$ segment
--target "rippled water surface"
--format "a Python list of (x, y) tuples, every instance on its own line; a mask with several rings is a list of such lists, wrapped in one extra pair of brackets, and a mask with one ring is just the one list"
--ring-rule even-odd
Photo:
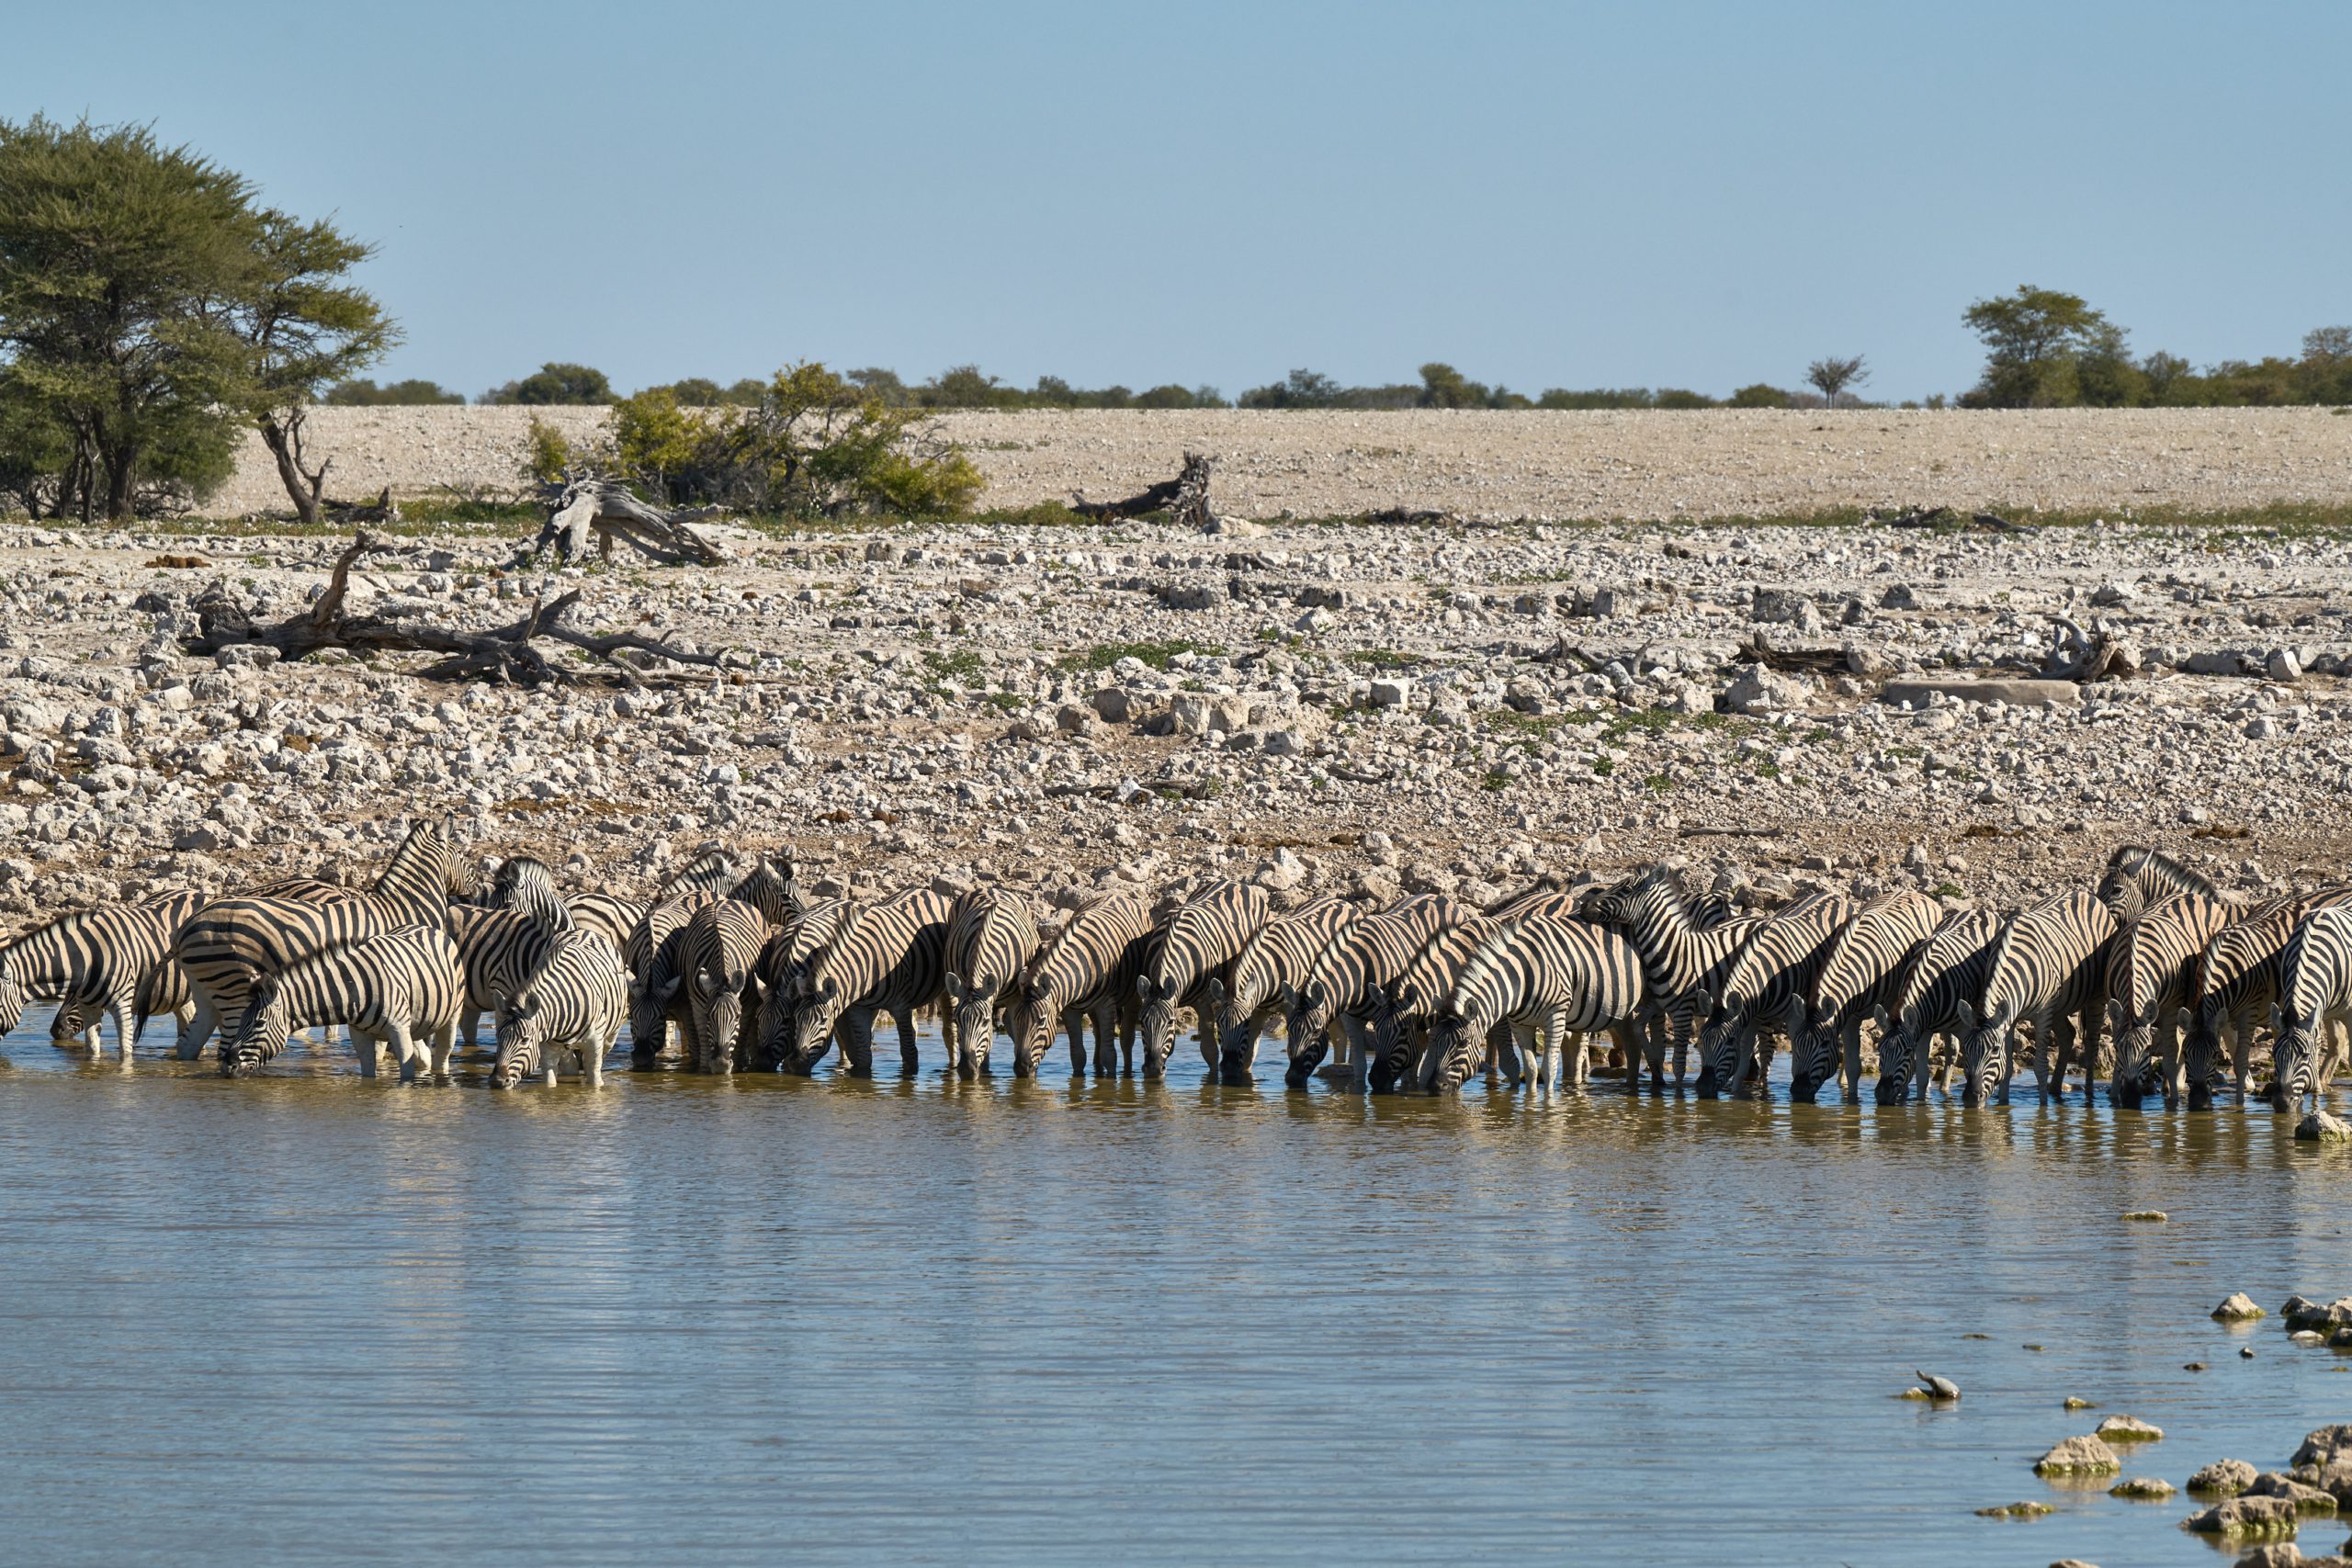
[[(2233, 1332), (2206, 1319), (2222, 1295), (2352, 1292), (2345, 1155), (2293, 1145), (2286, 1120), (2231, 1107), (2208, 1117), (2063, 1108), (1888, 1110), (1626, 1098), (1613, 1087), (1542, 1105), (1472, 1090), (1455, 1103), (1203, 1086), (1187, 1041), (1170, 1085), (943, 1080), (934, 1051), (914, 1081), (613, 1076), (602, 1091), (363, 1082), (346, 1051), (296, 1051), (267, 1077), (240, 1083), (145, 1056), (130, 1076), (51, 1051), (42, 1021), (7, 1043), (0, 1118), (0, 1558), (42, 1563), (392, 1560), (523, 1562), (1463, 1562), (1540, 1554), (1587, 1562), (2215, 1562), (2177, 1522), (2190, 1510), (2045, 1486), (2028, 1467), (2048, 1443), (2124, 1411), (2166, 1428), (2126, 1470), (2174, 1480), (2224, 1455), (2279, 1465), (2309, 1427), (2352, 1416), (2352, 1359), (2289, 1348), (2275, 1321)], [(1955, 1378), (1966, 1396), (1941, 1411), (1895, 1398), (1917, 1367)], [(2026, 1497), (2053, 1502), (2053, 1518), (1998, 1523), (1972, 1510)], [(2344, 1527), (2307, 1525), (2305, 1550), (2332, 1548)]]

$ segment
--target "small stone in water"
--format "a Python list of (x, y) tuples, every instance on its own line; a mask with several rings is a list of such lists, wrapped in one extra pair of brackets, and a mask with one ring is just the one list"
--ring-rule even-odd
[(2118, 1415), (2106, 1417), (2096, 1429), (2097, 1435), (2109, 1442), (2149, 1442), (2161, 1440), (2163, 1433), (2160, 1427), (2128, 1415)]
[(2052, 1506), (2045, 1503), (2025, 1500), (2000, 1506), (1983, 1508), (1975, 1511), (1981, 1517), (2027, 1519), (2045, 1516), (2054, 1511)]
[(2097, 1436), (2077, 1436), (2062, 1439), (2034, 1464), (2034, 1472), (2043, 1476), (2094, 1475), (2120, 1474), (2120, 1459), (2106, 1442)]
[(2242, 1347), (2239, 1351), (2241, 1359), (2250, 1359), (2256, 1358), (2256, 1350), (2251, 1347)]
[(2168, 1215), (2165, 1212), (2158, 1210), (2146, 1210), (2125, 1213), (2120, 1217), (2124, 1223), (2168, 1223)]
[(2240, 1292), (2233, 1294), (2222, 1302), (2211, 1314), (2214, 1319), (2223, 1321), (2244, 1321), (2262, 1318), (2267, 1314), (2247, 1293)]
[(2075, 1396), (2067, 1396), (2063, 1402), (2063, 1407), (2071, 1410), (2090, 1408), (2093, 1402)]
[(2194, 1361), (2184, 1364), (2184, 1371), (2199, 1372), (2208, 1370), (2208, 1364), (2201, 1361)]
[(2123, 1481), (2109, 1490), (2109, 1495), (2121, 1499), (2159, 1501), (2174, 1495), (2176, 1488), (2169, 1483), (2160, 1478), (2140, 1477)]

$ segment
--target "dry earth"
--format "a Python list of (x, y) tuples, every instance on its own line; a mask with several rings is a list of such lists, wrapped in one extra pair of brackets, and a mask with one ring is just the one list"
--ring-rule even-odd
[[(1279, 524), (1214, 537), (1148, 524), (1081, 531), (960, 525), (731, 536), (740, 559), (719, 570), (513, 570), (518, 531), (400, 539), (364, 573), (361, 608), (479, 625), (512, 619), (534, 593), (580, 585), (594, 624), (645, 627), (740, 654), (724, 680), (679, 670), (657, 692), (434, 686), (399, 660), (272, 667), (238, 650), (200, 661), (181, 652), (194, 596), (219, 581), (276, 616), (300, 610), (338, 547), (333, 539), (0, 527), (6, 789), (0, 808), (0, 905), (20, 916), (130, 888), (225, 882), (247, 870), (373, 865), (403, 813), (449, 809), (485, 852), (535, 850), (581, 881), (636, 889), (706, 840), (792, 847), (852, 888), (1005, 875), (1069, 897), (1115, 877), (1157, 887), (1214, 871), (1300, 892), (1451, 888), (1477, 898), (1539, 872), (1610, 872), (1662, 853), (1691, 856), (1699, 882), (1745, 883), (1767, 899), (1807, 885), (1910, 886), (2005, 904), (2085, 876), (2115, 841), (2154, 840), (2248, 888), (2340, 875), (2350, 831), (2352, 547), (2335, 538), (2245, 538), (2120, 525), (2007, 536), (1853, 528), (1702, 528), (1660, 525), (1384, 527)], [(2066, 625), (2104, 628), (2147, 666), (2058, 709), (1938, 702), (1912, 712), (1877, 699), (1883, 678), (2038, 669)], [(2343, 488), (2342, 421), (2300, 415), (2193, 423), (2236, 428), (2268, 494)], [(1829, 649), (1844, 670), (1785, 678), (1742, 668), (1736, 650), (1759, 630), (1781, 645)], [(2119, 434), (2090, 438), (2084, 463), (2149, 474)], [(2209, 452), (2157, 492), (2192, 496), (2226, 465)], [(1690, 494), (1747, 494), (1752, 473), (1684, 476)], [(1961, 431), (2052, 429), (1940, 414), (1898, 423)], [(1903, 493), (1903, 475), (1871, 471), (1852, 490)], [(1167, 446), (1218, 443), (1170, 420)], [(2335, 466), (2291, 449), (2304, 429)]]
[[(2352, 420), (2323, 409), (2029, 412), (1176, 412), (959, 413), (944, 421), (989, 478), (986, 505), (1017, 507), (1084, 491), (1100, 500), (1170, 477), (1185, 449), (1215, 454), (1219, 510), (1250, 518), (1324, 518), (1399, 507), (1450, 512), (1473, 520), (1657, 519), (1773, 515), (1894, 502), (2077, 510), (2120, 517), (2158, 503), (2212, 510), (2284, 500), (2352, 503)], [(334, 459), (333, 493), (351, 496), (514, 486), (531, 412), (510, 407), (320, 410), (315, 444)], [(256, 438), (216, 510), (230, 515), (287, 505), (273, 468)], [(575, 437), (593, 434), (605, 417), (598, 409), (541, 411)]]

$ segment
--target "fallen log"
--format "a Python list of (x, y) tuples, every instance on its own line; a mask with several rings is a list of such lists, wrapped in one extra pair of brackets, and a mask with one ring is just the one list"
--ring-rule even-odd
[(553, 548), (559, 559), (571, 562), (584, 558), (591, 536), (595, 539), (601, 559), (610, 559), (616, 539), (664, 564), (718, 565), (729, 558), (725, 549), (690, 526), (693, 522), (719, 513), (722, 508), (706, 507), (663, 511), (643, 501), (619, 482), (593, 477), (574, 479), (544, 494), (552, 505), (551, 513), (526, 558), (541, 557)]
[(1122, 500), (1098, 502), (1086, 501), (1082, 491), (1074, 493), (1070, 511), (1094, 521), (1125, 520), (1165, 512), (1176, 522), (1206, 530), (1211, 522), (1208, 492), (1214, 457), (1186, 451), (1179, 476)]
[(371, 502), (325, 502), (322, 508), (323, 520), (343, 525), (397, 522), (400, 517), (399, 509), (390, 495), (390, 488), (387, 484)]
[[(609, 674), (633, 689), (643, 689), (652, 670), (624, 654), (642, 655), (717, 671), (729, 668), (725, 656), (687, 649), (632, 632), (604, 634), (585, 632), (564, 623), (581, 603), (582, 591), (576, 588), (551, 602), (535, 601), (526, 616), (502, 626), (478, 630), (345, 612), (352, 567), (380, 542), (361, 532), (337, 558), (325, 588), (309, 609), (277, 623), (256, 624), (223, 583), (216, 583), (195, 601), (199, 629), (182, 642), (187, 651), (210, 657), (232, 646), (254, 645), (273, 649), (281, 660), (300, 660), (330, 649), (356, 653), (424, 652), (446, 656), (419, 673), (425, 679), (444, 681), (487, 680), (534, 686), (553, 682), (584, 683), (594, 676)], [(534, 643), (540, 638), (580, 650), (601, 660), (605, 670), (585, 671), (555, 664)]]
[(1810, 672), (1819, 674), (1843, 671), (1849, 667), (1848, 656), (1842, 648), (1781, 649), (1773, 646), (1764, 632), (1757, 631), (1741, 647), (1732, 664), (1754, 662), (1781, 672)]

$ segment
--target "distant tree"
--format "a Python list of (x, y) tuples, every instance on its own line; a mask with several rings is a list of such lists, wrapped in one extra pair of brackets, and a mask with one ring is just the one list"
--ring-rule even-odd
[(492, 389), (482, 398), (484, 403), (545, 406), (607, 404), (615, 400), (609, 379), (604, 373), (588, 366), (564, 362), (548, 362), (530, 376)]
[(1816, 360), (1807, 367), (1806, 381), (1822, 393), (1829, 407), (1836, 408), (1838, 397), (1847, 387), (1867, 380), (1869, 375), (1864, 356), (1856, 355), (1849, 357), (1830, 356)]
[(1544, 409), (1592, 411), (1646, 409), (1656, 406), (1656, 395), (1647, 388), (1573, 389), (1555, 388), (1545, 389), (1538, 400), (1537, 406)]
[(373, 298), (345, 279), (349, 271), (374, 253), (372, 247), (349, 238), (324, 221), (306, 223), (274, 211), (262, 214), (253, 275), (229, 316), (251, 356), (251, 373), (241, 402), (271, 454), (302, 524), (318, 523), (329, 458), (309, 465), (305, 441), (309, 409), (327, 389), (381, 357), (400, 339), (397, 330)]
[(1787, 390), (1763, 383), (1756, 383), (1736, 389), (1728, 402), (1728, 407), (1738, 408), (1785, 409), (1791, 407), (1791, 395)]
[[(880, 367), (865, 367), (846, 372), (844, 379), (863, 392), (891, 407), (908, 407), (914, 401), (910, 390), (894, 371)], [(752, 387), (752, 397), (755, 401), (763, 383), (749, 382), (737, 385)]]
[(127, 523), (156, 490), (197, 497), (226, 479), (254, 383), (252, 357), (232, 312), (254, 284), (265, 224), (244, 179), (184, 147), (164, 147), (146, 128), (59, 124), (39, 116), (21, 125), (0, 122), (0, 400), (16, 411), (11, 423), (29, 423), (71, 445), (49, 504)]
[(319, 400), (326, 406), (376, 406), (458, 404), (466, 402), (462, 394), (447, 389), (431, 380), (412, 378), (379, 386), (368, 378), (352, 378), (337, 382), (327, 389)]
[(1683, 389), (1659, 389), (1652, 406), (1663, 410), (1700, 410), (1717, 406), (1714, 400), (1702, 393)]
[(1148, 409), (1183, 409), (1196, 406), (1193, 392), (1189, 389), (1174, 384), (1165, 384), (1148, 389), (1133, 397), (1134, 407)]
[(1283, 381), (1245, 390), (1238, 400), (1239, 407), (1271, 409), (1314, 409), (1338, 406), (1344, 389), (1331, 378), (1310, 369), (1299, 368), (1291, 370)]
[(714, 379), (691, 376), (668, 384), (664, 388), (648, 389), (667, 390), (680, 405), (703, 407), (718, 405), (727, 400), (722, 388)]
[(1428, 408), (1451, 409), (1475, 408), (1484, 405), (1488, 390), (1484, 385), (1470, 380), (1453, 367), (1442, 362), (1430, 362), (1421, 366), (1419, 372), (1421, 382), (1419, 405)]
[(2190, 363), (2182, 356), (2155, 350), (2143, 357), (2139, 366), (2148, 401), (2160, 405), (2173, 402), (2177, 389), (2183, 392), (2192, 388), (2196, 380)]
[(1989, 355), (1980, 383), (1963, 400), (1976, 407), (2070, 406), (2085, 400), (2081, 375), (2085, 355), (2107, 355), (2120, 348), (2120, 338), (2108, 339), (2112, 323), (2079, 296), (2026, 285), (2011, 295), (1976, 301), (1963, 314), (1963, 321), (1984, 343)]

